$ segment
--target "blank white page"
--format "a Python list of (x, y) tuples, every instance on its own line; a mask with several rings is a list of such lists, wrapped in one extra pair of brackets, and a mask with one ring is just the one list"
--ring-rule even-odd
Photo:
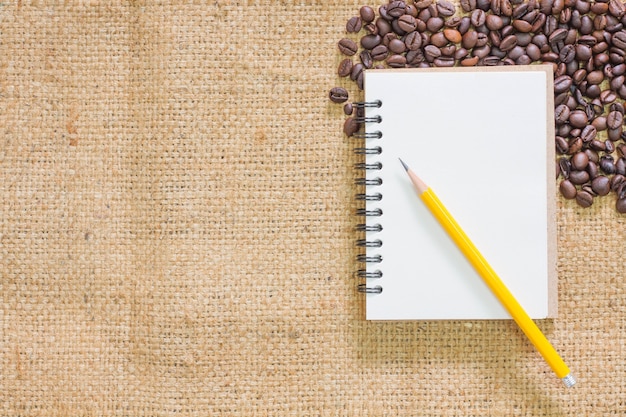
[(380, 285), (383, 293), (366, 295), (366, 319), (371, 320), (467, 319), (507, 319), (509, 315), (418, 197), (398, 159), (402, 158), (422, 180), (430, 186), (520, 303), (532, 318), (554, 317), (556, 313), (555, 199), (552, 70), (548, 65), (528, 66), (437, 69), (370, 70), (365, 73), (365, 102), (381, 100), (382, 107), (366, 109), (366, 116), (382, 116), (381, 123), (366, 123), (366, 132), (382, 131), (382, 139), (365, 139), (366, 147), (381, 146), (381, 155), (366, 155), (366, 163), (382, 162), (382, 170), (367, 170), (367, 178), (381, 177), (382, 186), (367, 186), (367, 194), (382, 193), (382, 201), (367, 201), (367, 209), (382, 208), (382, 217), (366, 217), (367, 224), (381, 223), (383, 231), (367, 233), (367, 240), (381, 239), (381, 248), (367, 248), (367, 256), (382, 255), (382, 262), (366, 265), (369, 272), (380, 270), (383, 277), (366, 279), (369, 287)]

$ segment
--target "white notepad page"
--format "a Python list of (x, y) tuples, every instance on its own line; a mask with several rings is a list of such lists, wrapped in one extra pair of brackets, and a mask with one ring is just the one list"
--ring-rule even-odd
[(382, 139), (365, 139), (365, 146), (382, 148), (381, 155), (366, 155), (366, 163), (382, 162), (381, 171), (367, 171), (367, 178), (381, 177), (382, 186), (367, 186), (367, 194), (382, 193), (382, 201), (367, 201), (367, 209), (382, 208), (382, 217), (366, 217), (367, 224), (380, 223), (384, 229), (379, 232), (367, 232), (367, 240), (381, 239), (381, 248), (367, 248), (367, 256), (382, 255), (382, 263), (366, 265), (368, 272), (382, 270), (382, 277), (367, 279), (368, 287), (380, 285), (383, 290), (381, 294), (366, 294), (366, 319), (371, 320), (461, 319), (508, 319), (509, 315), (418, 197), (398, 159), (402, 158), (434, 191), (523, 307), (532, 318), (554, 317), (556, 313), (555, 199), (553, 127), (552, 70), (550, 66), (537, 66), (482, 68), (372, 70), (365, 72), (365, 102), (381, 100), (381, 108), (366, 108), (366, 116), (381, 115), (381, 123), (366, 123), (366, 132), (382, 131)]

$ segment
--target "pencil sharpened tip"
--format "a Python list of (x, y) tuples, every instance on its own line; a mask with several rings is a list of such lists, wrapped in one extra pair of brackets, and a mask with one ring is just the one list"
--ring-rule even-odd
[(401, 163), (406, 171), (410, 170), (409, 169), (407, 165), (399, 158), (398, 158)]

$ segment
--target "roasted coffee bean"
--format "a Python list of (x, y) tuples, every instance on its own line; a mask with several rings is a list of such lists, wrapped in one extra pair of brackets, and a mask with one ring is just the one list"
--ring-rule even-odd
[(582, 190), (578, 190), (576, 194), (575, 199), (578, 205), (584, 208), (590, 207), (593, 203), (594, 196), (590, 193), (586, 191)]
[(618, 174), (613, 176), (610, 179), (610, 183), (611, 191), (617, 192), (626, 181), (626, 177)]
[(373, 34), (367, 35), (361, 38), (360, 42), (363, 48), (371, 50), (382, 42), (382, 36), (379, 31), (379, 34), (375, 35)]
[(622, 175), (626, 175), (626, 158), (622, 157), (618, 159), (615, 164), (616, 169), (616, 173)]
[(361, 18), (357, 16), (353, 16), (347, 21), (346, 26), (346, 31), (349, 33), (356, 33), (360, 31), (362, 27), (362, 22)]
[(373, 59), (369, 50), (362, 50), (359, 56), (362, 64), (364, 68), (369, 69), (373, 67)]
[(587, 154), (583, 152), (578, 152), (572, 156), (571, 161), (572, 167), (577, 170), (584, 170), (587, 166), (589, 162), (589, 159)]
[(353, 63), (351, 59), (349, 58), (345, 58), (347, 59), (342, 60), (339, 65), (338, 68), (338, 75), (341, 77), (345, 77), (349, 75), (350, 75), (352, 69)]
[(583, 170), (576, 170), (572, 169), (571, 173), (570, 171), (569, 179), (573, 184), (580, 185), (585, 184), (588, 180), (589, 182), (590, 177), (588, 172)]
[(364, 6), (360, 8), (359, 13), (363, 22), (370, 23), (374, 21), (375, 17), (375, 12), (373, 8), (369, 6)]
[(577, 110), (572, 111), (569, 116), (569, 122), (573, 127), (582, 128), (587, 125), (588, 121), (588, 118), (585, 112), (577, 109)]
[(567, 122), (569, 119), (570, 114), (570, 110), (568, 106), (565, 104), (560, 104), (555, 108), (554, 112), (555, 116), (555, 120), (557, 124), (561, 124)]
[(472, 12), (476, 7), (476, 0), (460, 0), (460, 4), (463, 11), (467, 13)]
[(607, 119), (607, 127), (610, 129), (617, 129), (621, 126), (622, 126), (624, 119), (624, 114), (616, 110), (615, 110), (608, 112)]
[(559, 189), (564, 198), (568, 199), (572, 199), (576, 198), (577, 190), (574, 184), (573, 184), (568, 180), (566, 179), (560, 182)]
[(621, 198), (623, 199), (617, 199), (616, 202), (616, 210), (620, 213), (626, 213), (626, 198)]
[(377, 29), (376, 33), (381, 37), (392, 31), (392, 27), (390, 22), (382, 18), (378, 18), (375, 22), (375, 25)]
[(417, 50), (421, 47), (422, 43), (422, 38), (420, 33), (416, 31), (407, 34), (404, 40), (405, 45), (407, 50), (413, 51)]
[(562, 174), (565, 179), (568, 179), (571, 171), (571, 163), (569, 159), (564, 157), (559, 159), (558, 164), (559, 168), (559, 172)]
[(513, 35), (509, 35), (503, 39), (502, 40), (499, 47), (502, 51), (508, 51), (515, 47), (517, 44), (517, 39), (518, 38)]
[(610, 191), (610, 182), (609, 178), (603, 175), (601, 175), (594, 178), (591, 183), (592, 190), (599, 196), (603, 196), (607, 195)]
[(354, 110), (354, 108), (353, 104), (348, 102), (344, 104), (343, 109), (344, 113), (349, 116), (353, 114)]
[(572, 80), (570, 76), (566, 75), (562, 75), (554, 79), (554, 92), (558, 94), (558, 93), (562, 93), (566, 91), (568, 91), (572, 84)]
[(437, 9), (440, 15), (445, 17), (449, 17), (454, 15), (456, 11), (456, 8), (453, 3), (450, 2), (446, 0), (438, 0), (437, 5)]
[(372, 49), (371, 54), (373, 60), (378, 61), (382, 61), (386, 59), (388, 55), (388, 48), (384, 45), (377, 45)]
[(556, 146), (556, 151), (561, 154), (567, 154), (569, 150), (569, 146), (568, 142), (564, 137), (560, 136), (556, 136), (555, 140)]
[(401, 15), (398, 19), (398, 25), (400, 29), (407, 33), (408, 33), (412, 32), (416, 30), (418, 26), (417, 19), (409, 14)]
[(430, 43), (435, 46), (440, 48), (448, 44), (449, 41), (446, 38), (443, 32), (440, 32), (433, 34), (430, 39)]
[(471, 13), (470, 18), (471, 22), (473, 26), (478, 27), (484, 25), (486, 20), (486, 15), (484, 11), (480, 9), (476, 9)]
[(403, 1), (391, 1), (387, 6), (387, 14), (393, 18), (397, 18), (404, 14), (406, 9), (406, 3)]
[(406, 66), (406, 57), (402, 55), (398, 54), (394, 54), (389, 56), (386, 61), (389, 66), (393, 68), (401, 68)]
[(354, 117), (348, 117), (345, 121), (344, 123), (343, 130), (346, 136), (350, 136), (354, 135), (358, 131), (360, 127), (358, 123), (356, 121)]
[(462, 39), (462, 37), (460, 33), (455, 29), (444, 29), (443, 32), (444, 35), (447, 40), (453, 43), (460, 43)]
[(338, 47), (341, 53), (345, 55), (351, 56), (356, 54), (358, 47), (356, 43), (352, 40), (347, 38), (342, 38), (338, 43)]
[(432, 61), (440, 56), (441, 56), (441, 52), (439, 48), (433, 45), (427, 45), (424, 49), (424, 53), (426, 57), (429, 61)]
[(341, 87), (333, 87), (329, 92), (329, 98), (332, 102), (337, 103), (342, 103), (347, 101), (349, 96), (348, 92), (345, 88)]
[(599, 165), (601, 171), (608, 175), (612, 175), (616, 172), (616, 168), (615, 164), (614, 159), (611, 155), (604, 155), (600, 158)]
[(441, 28), (443, 28), (445, 23), (444, 19), (443, 19), (439, 17), (430, 17), (426, 22), (426, 27), (430, 32), (434, 33), (438, 32)]

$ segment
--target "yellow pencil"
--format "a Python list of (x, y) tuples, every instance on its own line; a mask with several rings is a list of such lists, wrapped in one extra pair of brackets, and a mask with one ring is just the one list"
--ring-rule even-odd
[(565, 363), (541, 331), (503, 283), (498, 276), (434, 193), (404, 162), (400, 160), (408, 175), (414, 187), (421, 199), (475, 269), (521, 329), (547, 362), (554, 372), (568, 388), (574, 386), (576, 380)]

